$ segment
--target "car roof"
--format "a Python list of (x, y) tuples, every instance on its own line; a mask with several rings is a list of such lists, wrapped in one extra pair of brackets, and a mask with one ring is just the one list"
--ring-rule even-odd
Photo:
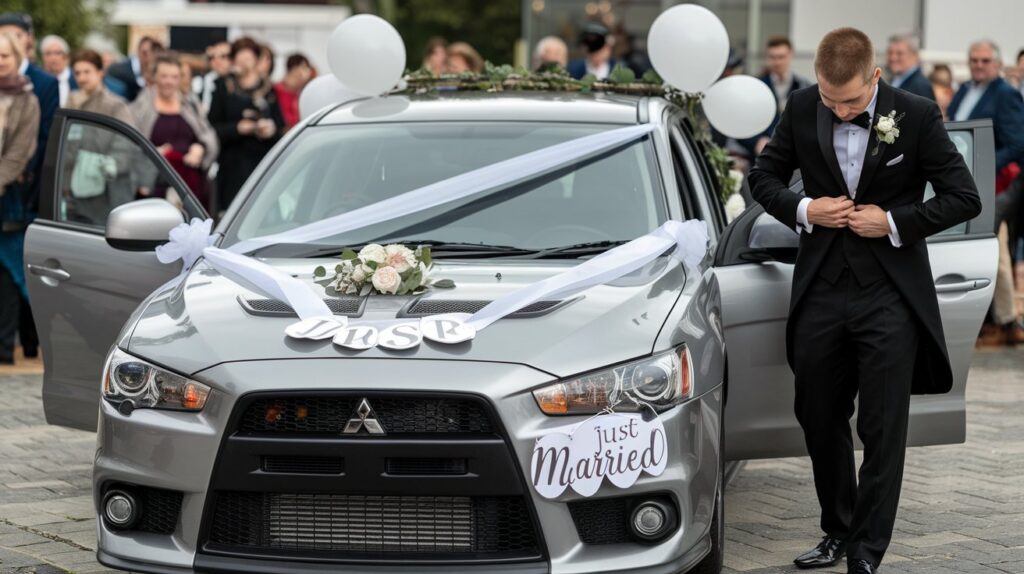
[(344, 103), (327, 112), (317, 121), (315, 125), (331, 125), (361, 123), (476, 121), (523, 121), (618, 124), (627, 125), (647, 122), (650, 105), (669, 105), (665, 100), (655, 97), (600, 93), (588, 94), (569, 92), (514, 92), (452, 91), (410, 95), (395, 95), (374, 99), (365, 98)]

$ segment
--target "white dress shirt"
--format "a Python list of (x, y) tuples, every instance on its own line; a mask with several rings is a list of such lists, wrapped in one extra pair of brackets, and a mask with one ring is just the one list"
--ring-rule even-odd
[(70, 82), (71, 72), (70, 68), (65, 68), (61, 73), (56, 76), (58, 81), (59, 93), (59, 106), (64, 107), (66, 103), (68, 95), (71, 91), (70, 86)]
[[(847, 122), (833, 124), (833, 146), (850, 198), (855, 199), (860, 178), (870, 139), (870, 130)], [(813, 225), (807, 220), (807, 209), (813, 199), (806, 197), (799, 202), (797, 214), (797, 232), (813, 232)], [(901, 247), (901, 242), (894, 221), (890, 212), (885, 212), (891, 232), (888, 236), (893, 247)], [(873, 126), (878, 92), (877, 84), (874, 93), (866, 111), (870, 117)]]

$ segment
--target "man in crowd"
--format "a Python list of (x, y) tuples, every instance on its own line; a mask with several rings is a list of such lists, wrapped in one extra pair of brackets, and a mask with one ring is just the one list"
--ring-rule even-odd
[(766, 48), (766, 73), (759, 78), (766, 83), (772, 90), (777, 102), (777, 111), (775, 117), (769, 127), (756, 143), (755, 150), (759, 153), (768, 142), (791, 93), (797, 90), (811, 85), (810, 81), (792, 72), (793, 49), (791, 41), (786, 36), (775, 36), (768, 40)]
[(64, 107), (70, 92), (79, 89), (69, 64), (70, 54), (70, 47), (64, 39), (55, 35), (48, 35), (41, 40), (41, 47), (43, 68), (57, 79), (59, 91), (59, 106)]
[(567, 71), (574, 79), (580, 79), (589, 74), (593, 75), (599, 80), (606, 80), (617, 63), (612, 57), (612, 46), (613, 38), (606, 27), (600, 24), (592, 22), (585, 25), (579, 37), (579, 43), (583, 49), (585, 54), (584, 58), (571, 61), (568, 65)]
[(303, 54), (295, 53), (289, 56), (286, 61), (286, 73), (282, 81), (274, 85), (286, 130), (295, 126), (300, 121), (299, 106), (299, 98), (302, 90), (305, 86), (315, 75), (315, 71), (308, 59)]
[(915, 36), (908, 34), (899, 34), (890, 36), (887, 51), (887, 68), (890, 75), (890, 85), (932, 100), (936, 99), (930, 82), (921, 71), (919, 53), (919, 41)]
[(535, 50), (533, 64), (533, 69), (537, 70), (541, 70), (553, 68), (560, 70), (565, 70), (568, 64), (568, 48), (565, 42), (560, 38), (556, 36), (548, 36), (541, 39), (537, 44)]
[(146, 76), (152, 63), (154, 53), (164, 48), (160, 42), (148, 35), (140, 39), (135, 55), (127, 59), (112, 65), (108, 69), (106, 75), (124, 83), (125, 91), (123, 95), (129, 102), (133, 101), (147, 84)]
[(221, 40), (207, 47), (205, 52), (209, 71), (198, 80), (193, 82), (193, 91), (200, 101), (204, 111), (208, 113), (217, 79), (228, 75), (231, 70), (230, 43), (225, 40)]
[[(18, 198), (16, 207), (19, 213), (15, 215), (4, 213), (5, 231), (16, 231), (18, 226), (30, 223), (38, 209), (38, 202), (42, 170), (42, 161), (45, 154), (49, 133), (53, 118), (59, 103), (59, 91), (57, 79), (24, 58), (19, 73), (28, 77), (31, 82), (40, 107), (40, 119), (36, 150), (24, 173), (25, 195)], [(29, 55), (34, 44), (32, 21), (29, 15), (22, 13), (0, 13), (0, 32), (10, 33), (17, 41), (21, 42), (25, 53)], [(38, 350), (38, 339), (32, 318), (30, 307), (27, 300), (22, 300), (20, 308), (19, 331), (25, 357), (36, 357)]]
[[(1000, 173), (1013, 163), (1024, 165), (1024, 101), (1020, 92), (999, 76), (1003, 63), (999, 47), (990, 40), (982, 40), (970, 45), (969, 62), (971, 81), (964, 83), (953, 98), (948, 109), (949, 118), (956, 121), (990, 118), (993, 123), (996, 152), (996, 174)], [(1021, 326), (1015, 308), (1012, 259), (1007, 231), (999, 232), (1002, 226), (1012, 229), (1017, 207), (1024, 192), (1019, 183), (997, 193), (995, 205), (995, 231), (1000, 234), (1000, 261), (997, 274), (992, 313), (993, 320), (1002, 330), (1006, 344), (1016, 344), (1021, 337)]]

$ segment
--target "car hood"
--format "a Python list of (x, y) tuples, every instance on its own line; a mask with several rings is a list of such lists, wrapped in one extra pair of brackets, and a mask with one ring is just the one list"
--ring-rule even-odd
[[(419, 347), (401, 352), (378, 348), (361, 351), (347, 350), (328, 341), (295, 340), (285, 337), (284, 328), (298, 320), (294, 315), (267, 315), (276, 304), (220, 274), (205, 263), (200, 263), (177, 285), (158, 291), (138, 310), (129, 338), (121, 343), (133, 354), (188, 375), (220, 363), (277, 359), (332, 358), (387, 358), (484, 361), (525, 364), (559, 378), (650, 353), (666, 318), (682, 293), (687, 276), (680, 263), (663, 256), (635, 272), (570, 298), (543, 314), (500, 320), (478, 333), (473, 341), (457, 345), (442, 345), (425, 340)], [(421, 296), (421, 301), (447, 300), (445, 312), (465, 301), (488, 301), (515, 289), (544, 279), (578, 264), (578, 260), (517, 261), (496, 259), (436, 261), (432, 277), (454, 279), (455, 289), (435, 289)], [(414, 297), (374, 295), (366, 298), (360, 319), (392, 320)], [(267, 263), (308, 282), (311, 289), (323, 291), (310, 277), (315, 265), (334, 264), (336, 260), (266, 259)]]

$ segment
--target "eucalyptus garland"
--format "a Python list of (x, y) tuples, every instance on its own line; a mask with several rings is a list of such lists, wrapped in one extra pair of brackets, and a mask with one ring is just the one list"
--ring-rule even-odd
[(730, 172), (733, 163), (725, 149), (715, 143), (712, 138), (710, 125), (701, 108), (701, 94), (686, 93), (666, 85), (657, 73), (651, 70), (638, 78), (633, 70), (620, 64), (613, 69), (606, 80), (600, 81), (591, 74), (578, 80), (573, 78), (563, 69), (555, 67), (534, 71), (508, 65), (494, 65), (487, 61), (484, 71), (480, 73), (449, 74), (436, 77), (423, 68), (405, 75), (406, 88), (396, 93), (425, 93), (437, 91), (484, 91), (488, 92), (531, 91), (593, 93), (611, 93), (661, 97), (686, 110), (696, 139), (717, 176), (717, 190), (724, 204), (734, 191), (735, 185)]

